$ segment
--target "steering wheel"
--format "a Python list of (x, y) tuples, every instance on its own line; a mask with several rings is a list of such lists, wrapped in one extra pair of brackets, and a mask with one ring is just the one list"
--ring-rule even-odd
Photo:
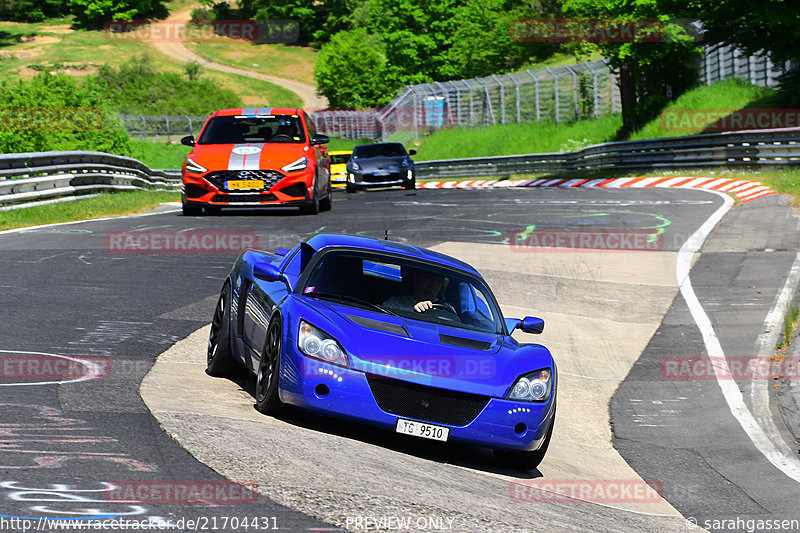
[(451, 305), (443, 303), (433, 303), (433, 304), (430, 310), (435, 311), (442, 311), (450, 313), (458, 318), (459, 316), (455, 310)]
[(278, 133), (278, 134), (273, 135), (270, 140), (274, 140), (278, 138), (292, 139), (291, 138), (291, 136), (287, 134), (282, 133)]

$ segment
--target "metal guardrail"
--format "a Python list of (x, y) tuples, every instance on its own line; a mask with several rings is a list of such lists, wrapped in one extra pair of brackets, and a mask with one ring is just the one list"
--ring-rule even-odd
[[(550, 173), (621, 169), (630, 170), (656, 170), (713, 167), (777, 168), (800, 164), (800, 128), (717, 133), (689, 136), (598, 144), (574, 152), (533, 154), (429, 161), (416, 163), (417, 176), (420, 180), (539, 173)], [(0, 155), (0, 211), (64, 200), (109, 189), (122, 190), (143, 189), (180, 190), (180, 170), (154, 170), (135, 159), (98, 152), (44, 152)]]
[(800, 127), (791, 129), (732, 132), (632, 141), (613, 142), (590, 146), (574, 152), (550, 153), (416, 162), (417, 177), (421, 179), (437, 179), (457, 177), (490, 176), (550, 172), (572, 172), (619, 169), (634, 170), (657, 170), (711, 167), (757, 167), (763, 169), (784, 167), (788, 165), (800, 165)]
[(15, 209), (45, 203), (69, 200), (104, 190), (180, 190), (180, 171), (168, 170), (154, 170), (136, 159), (99, 152), (70, 151), (66, 152), (44, 152), (0, 155), (0, 210)]

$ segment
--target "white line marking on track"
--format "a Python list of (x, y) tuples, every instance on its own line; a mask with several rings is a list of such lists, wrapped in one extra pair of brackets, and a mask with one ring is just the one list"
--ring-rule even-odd
[(710, 320), (694, 291), (689, 275), (694, 254), (699, 250), (710, 233), (734, 203), (731, 197), (714, 191), (709, 191), (723, 197), (723, 205), (708, 218), (692, 235), (680, 249), (676, 267), (676, 275), (681, 293), (689, 308), (690, 312), (702, 335), (709, 357), (712, 361), (716, 379), (731, 413), (759, 451), (777, 468), (793, 480), (800, 482), (800, 460), (791, 453), (787, 444), (778, 436), (778, 442), (774, 441), (760, 425), (747, 406), (736, 381), (731, 378), (724, 352)]
[[(784, 314), (788, 309), (800, 281), (800, 252), (795, 257), (785, 284), (777, 296), (773, 306), (765, 318), (763, 330), (759, 336), (756, 343), (759, 359), (765, 359), (772, 355), (783, 325)], [(781, 433), (774, 421), (770, 407), (768, 386), (770, 382), (762, 377), (757, 377), (754, 373), (750, 386), (750, 397), (754, 416), (761, 427), (766, 428), (770, 440), (780, 448), (780, 444), (785, 444), (782, 438)], [(783, 450), (794, 457), (787, 445)]]
[(116, 216), (98, 218), (67, 222), (46, 224), (35, 226), (29, 226), (0, 231), (0, 235), (16, 233), (24, 231), (29, 231), (35, 229), (60, 226), (65, 225), (79, 224), (92, 222), (121, 219), (142, 217), (172, 213), (180, 211), (180, 209), (173, 209), (159, 212), (120, 216)]

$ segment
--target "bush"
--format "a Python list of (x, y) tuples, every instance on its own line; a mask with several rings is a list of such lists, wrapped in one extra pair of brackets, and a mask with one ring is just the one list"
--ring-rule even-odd
[(106, 108), (104, 92), (90, 79), (81, 85), (77, 84), (74, 77), (63, 74), (40, 73), (30, 80), (0, 81), (0, 152), (9, 153), (61, 150), (96, 150), (126, 155), (130, 153), (130, 140), (120, 120)]
[(120, 114), (177, 114), (198, 115), (210, 113), (217, 109), (242, 107), (242, 100), (232, 91), (218, 88), (212, 81), (199, 79), (199, 68), (193, 80), (177, 73), (160, 73), (156, 71), (149, 56), (143, 55), (132, 59), (118, 69), (105, 65), (101, 67), (95, 76), (97, 83), (107, 95), (109, 106)]

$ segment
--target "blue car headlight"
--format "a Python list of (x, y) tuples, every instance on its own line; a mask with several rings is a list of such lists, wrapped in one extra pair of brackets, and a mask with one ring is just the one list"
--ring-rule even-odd
[(298, 347), (303, 354), (307, 356), (340, 366), (349, 367), (346, 354), (337, 341), (317, 328), (302, 320), (300, 322), (298, 336)]
[(353, 161), (351, 166), (353, 170), (357, 171), (360, 170), (360, 167), (357, 162)]
[(516, 382), (509, 393), (506, 399), (521, 401), (545, 401), (550, 398), (552, 373), (550, 368), (535, 371), (520, 377)]

